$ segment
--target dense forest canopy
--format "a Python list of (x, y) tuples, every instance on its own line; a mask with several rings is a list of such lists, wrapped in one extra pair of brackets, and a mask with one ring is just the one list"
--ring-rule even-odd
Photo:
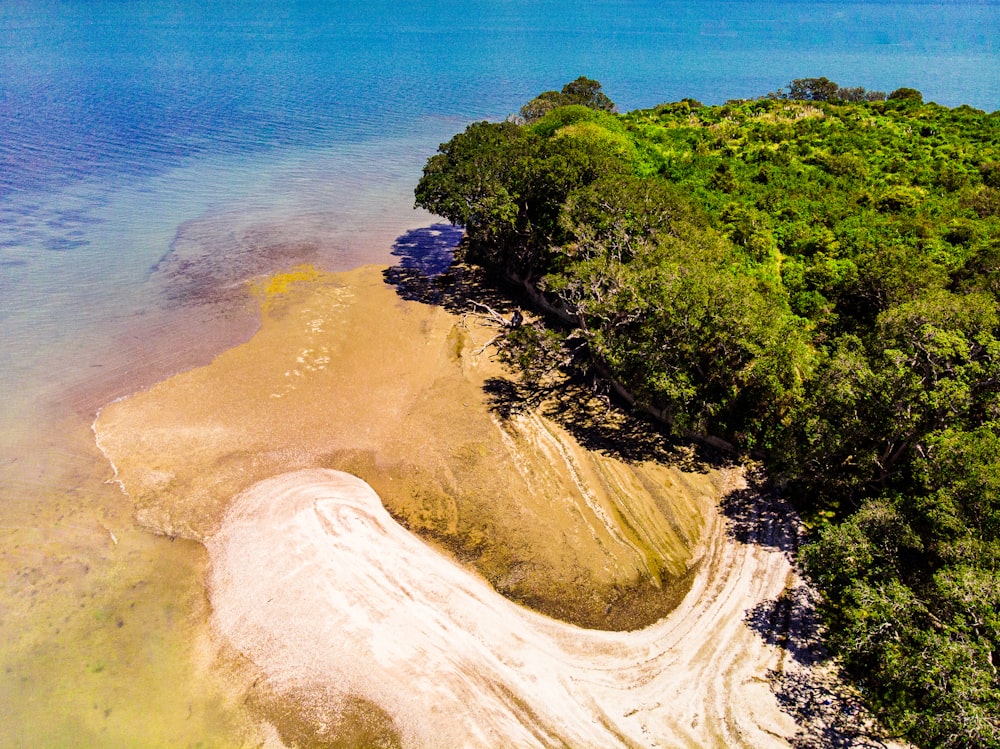
[[(822, 591), (830, 645), (889, 726), (924, 746), (1000, 747), (1000, 260), (1000, 114), (924, 103), (919, 91), (872, 92), (807, 78), (761, 98), (708, 107), (690, 99), (619, 115), (595, 81), (583, 78), (529, 102), (516, 122), (474, 123), (429, 160), (416, 190), (417, 204), (465, 228), (469, 259), (539, 292), (542, 303), (564, 323), (543, 335), (584, 340), (588, 361), (678, 433), (720, 439), (764, 457), (772, 480), (784, 486), (811, 520), (812, 541), (800, 555), (805, 568)], [(538, 338), (541, 326), (527, 326), (513, 335)]]

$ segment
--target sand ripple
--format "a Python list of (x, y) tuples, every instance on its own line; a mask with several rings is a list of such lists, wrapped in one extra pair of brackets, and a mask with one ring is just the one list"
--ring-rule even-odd
[(743, 543), (724, 533), (720, 516), (713, 517), (705, 560), (690, 593), (671, 615), (646, 629), (630, 632), (585, 630), (524, 609), (496, 593), (484, 580), (464, 569), (397, 524), (383, 508), (378, 496), (364, 481), (344, 472), (316, 469), (285, 474), (254, 485), (235, 500), (220, 529), (207, 543), (212, 561), (210, 587), (215, 628), (257, 665), (278, 693), (341, 695), (369, 700), (392, 716), (404, 745), (421, 747), (572, 746), (786, 746), (796, 727), (779, 708), (764, 679), (769, 669), (780, 666), (782, 652), (764, 642), (743, 623), (746, 610), (781, 593), (794, 577), (785, 555), (767, 544)]

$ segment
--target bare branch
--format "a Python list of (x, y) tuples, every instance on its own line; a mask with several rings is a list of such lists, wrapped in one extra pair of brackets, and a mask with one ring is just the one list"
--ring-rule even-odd
[[(484, 353), (486, 349), (493, 345), (500, 339), (504, 336), (504, 332), (500, 332), (484, 344), (478, 349), (472, 352), (474, 356), (478, 356)], [(499, 346), (496, 348), (500, 348)]]

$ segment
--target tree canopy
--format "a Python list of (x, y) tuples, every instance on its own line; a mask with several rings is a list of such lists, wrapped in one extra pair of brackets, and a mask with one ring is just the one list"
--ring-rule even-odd
[[(842, 87), (825, 77), (796, 79), (789, 84), (787, 92), (783, 89), (768, 94), (762, 98), (779, 99), (787, 99), (803, 101), (881, 101), (887, 98), (886, 94), (881, 91), (870, 91), (860, 87)], [(899, 89), (899, 91), (915, 91), (912, 89)]]
[(792, 81), (787, 92), (710, 107), (688, 99), (618, 116), (595, 80), (581, 79), (528, 102), (521, 123), (475, 123), (430, 158), (416, 191), (418, 205), (465, 226), (471, 259), (537, 289), (546, 305), (572, 321), (591, 362), (678, 433), (720, 438), (765, 457), (772, 479), (786, 488), (809, 519), (813, 540), (802, 553), (803, 564), (822, 591), (830, 643), (887, 724), (924, 746), (1000, 747), (1000, 576), (1000, 114), (924, 103), (918, 90), (901, 88), (887, 96), (817, 78)]
[(534, 122), (543, 117), (550, 111), (560, 106), (575, 105), (580, 105), (596, 110), (611, 112), (617, 111), (615, 104), (603, 93), (601, 84), (597, 81), (584, 76), (580, 77), (568, 83), (559, 91), (552, 90), (543, 92), (522, 107), (519, 113), (525, 122)]

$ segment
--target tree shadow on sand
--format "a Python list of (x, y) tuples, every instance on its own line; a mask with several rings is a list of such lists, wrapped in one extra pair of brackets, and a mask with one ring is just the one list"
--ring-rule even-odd
[(744, 619), (745, 623), (769, 644), (784, 649), (795, 662), (807, 666), (813, 666), (826, 660), (828, 656), (822, 645), (820, 624), (816, 609), (815, 593), (805, 585), (799, 585), (786, 591), (776, 599), (762, 602), (748, 611)]
[[(772, 691), (783, 710), (795, 720), (797, 731), (789, 743), (796, 749), (818, 749), (829, 747), (844, 749), (883, 749), (886, 745), (876, 724), (857, 696), (840, 677), (837, 667), (823, 646), (823, 630), (817, 610), (817, 593), (806, 584), (799, 583), (775, 599), (760, 602), (745, 613), (744, 623), (766, 643), (784, 651), (783, 668), (769, 672), (768, 679)], [(794, 566), (795, 554), (804, 539), (797, 513), (789, 500), (767, 485), (760, 471), (746, 470), (748, 487), (729, 492), (720, 502), (720, 508), (727, 521), (727, 534), (740, 543), (755, 545), (786, 555)]]
[(478, 267), (465, 264), (459, 258), (464, 231), (461, 227), (441, 223), (408, 231), (395, 240), (390, 254), (401, 259), (396, 264), (383, 271), (385, 281), (396, 288), (397, 294), (404, 299), (442, 307), (458, 314), (469, 312), (473, 301), (488, 305), (501, 312), (510, 312), (517, 308), (518, 302), (510, 291), (504, 291), (488, 281), (485, 271)]
[(762, 602), (746, 612), (744, 622), (766, 642), (785, 651), (790, 658), (781, 669), (769, 671), (768, 678), (771, 689), (783, 710), (795, 719), (798, 730), (790, 742), (793, 749), (883, 749), (887, 746), (881, 731), (858, 697), (840, 677), (835, 663), (830, 658), (822, 642), (823, 629), (816, 610), (817, 593), (807, 585), (800, 584), (784, 592), (776, 599)]
[(779, 493), (767, 486), (760, 473), (747, 470), (749, 487), (730, 491), (721, 499), (720, 508), (727, 521), (727, 532), (734, 540), (747, 544), (752, 544), (780, 551), (793, 557), (802, 539), (796, 511), (790, 501)]
[[(495, 415), (505, 420), (530, 411), (541, 413), (568, 431), (583, 447), (629, 462), (656, 460), (690, 470), (703, 471), (723, 464), (728, 459), (711, 449), (674, 438), (640, 412), (617, 400), (601, 380), (570, 352), (560, 364), (551, 366), (552, 375), (530, 382), (525, 378), (491, 378), (484, 385), (488, 406)], [(462, 229), (445, 224), (436, 224), (407, 232), (396, 240), (391, 253), (401, 260), (383, 273), (386, 282), (394, 286), (402, 298), (443, 307), (457, 314), (476, 313), (475, 303), (486, 305), (506, 317), (530, 303), (517, 287), (493, 281), (483, 269), (462, 262)]]
[(769, 677), (772, 690), (785, 712), (794, 717), (799, 729), (789, 743), (795, 749), (884, 749), (888, 746), (878, 727), (874, 723), (870, 714), (856, 697), (848, 691), (832, 669), (790, 669), (782, 672), (770, 672)]
[(569, 369), (544, 383), (528, 383), (506, 378), (490, 378), (484, 385), (488, 406), (492, 413), (505, 420), (532, 411), (541, 414), (567, 431), (585, 449), (630, 463), (653, 461), (676, 466), (688, 471), (703, 472), (719, 465), (722, 458), (706, 448), (673, 438), (642, 413), (632, 411), (627, 404), (619, 403), (605, 392), (599, 381), (582, 372)]

